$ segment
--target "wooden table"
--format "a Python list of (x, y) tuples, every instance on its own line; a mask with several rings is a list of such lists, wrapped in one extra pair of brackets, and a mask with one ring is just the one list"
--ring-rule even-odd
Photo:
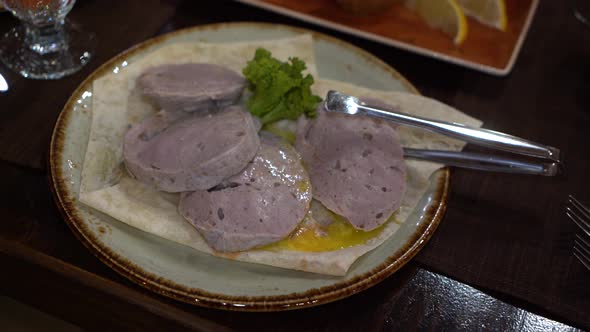
[[(88, 30), (96, 32), (100, 45), (95, 59), (79, 73), (58, 81), (27, 81), (0, 65), (0, 72), (9, 83), (9, 91), (0, 95), (0, 217), (0, 292), (90, 330), (225, 330), (351, 330), (360, 331), (397, 330), (570, 330), (590, 328), (588, 307), (571, 314), (561, 302), (584, 301), (590, 274), (570, 254), (575, 227), (564, 218), (563, 205), (568, 193), (577, 193), (582, 200), (590, 200), (590, 148), (590, 30), (575, 20), (569, 7), (562, 2), (542, 1), (521, 55), (512, 74), (504, 78), (494, 77), (317, 27), (230, 1), (203, 2), (86, 0), (78, 3), (70, 15)], [(349, 298), (319, 307), (281, 313), (246, 313), (219, 311), (187, 305), (150, 293), (115, 273), (97, 259), (73, 236), (54, 206), (48, 182), (45, 161), (52, 125), (70, 93), (94, 69), (113, 55), (151, 36), (188, 26), (223, 21), (263, 21), (302, 26), (342, 38), (373, 53), (395, 67), (426, 95), (440, 100), (483, 120), (487, 127), (557, 146), (564, 154), (566, 173), (556, 178), (512, 176), (461, 170), (453, 170), (451, 195), (446, 216), (431, 241), (417, 257), (398, 272), (373, 288)], [(520, 285), (543, 284), (543, 273), (554, 275), (563, 272), (564, 297), (552, 302)], [(503, 284), (483, 273), (487, 269), (509, 274), (510, 283)], [(0, 31), (5, 31), (17, 22), (6, 13), (0, 15)]]

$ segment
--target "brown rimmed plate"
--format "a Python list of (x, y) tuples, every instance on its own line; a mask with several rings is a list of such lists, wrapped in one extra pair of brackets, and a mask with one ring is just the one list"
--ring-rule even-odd
[(61, 113), (54, 130), (50, 150), (50, 162), (52, 186), (57, 204), (62, 212), (65, 220), (78, 238), (92, 253), (117, 272), (149, 290), (184, 302), (221, 309), (250, 311), (270, 311), (294, 309), (318, 305), (346, 297), (375, 285), (402, 267), (423, 247), (436, 228), (444, 213), (449, 185), (449, 172), (445, 169), (433, 175), (427, 192), (411, 216), (392, 237), (379, 247), (360, 258), (343, 277), (326, 276), (228, 260), (211, 256), (136, 229), (87, 207), (78, 201), (81, 168), (87, 144), (92, 112), (92, 81), (102, 75), (133, 62), (152, 50), (165, 44), (190, 41), (225, 42), (240, 40), (261, 40), (293, 36), (302, 33), (313, 33), (319, 75), (324, 78), (346, 81), (371, 88), (417, 92), (400, 74), (380, 60), (364, 51), (342, 41), (310, 31), (281, 25), (257, 23), (228, 23), (201, 26), (178, 31), (149, 40), (113, 58), (88, 77), (74, 92)]

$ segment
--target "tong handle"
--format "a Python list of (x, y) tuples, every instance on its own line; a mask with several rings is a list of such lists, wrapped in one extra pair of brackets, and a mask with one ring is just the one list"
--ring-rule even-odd
[(539, 163), (522, 161), (506, 157), (497, 156), (468, 152), (445, 151), (437, 150), (424, 150), (420, 149), (404, 148), (404, 157), (408, 158), (432, 161), (450, 166), (487, 171), (522, 174), (553, 176), (557, 175), (559, 171), (559, 163)]
[(503, 133), (486, 129), (471, 127), (456, 123), (434, 120), (411, 115), (400, 112), (386, 111), (376, 108), (371, 107), (363, 103), (357, 103), (358, 111), (367, 115), (385, 119), (401, 124), (417, 127), (450, 137), (471, 143), (523, 155), (551, 160), (559, 163), (559, 150), (553, 147), (543, 145), (517, 137)]

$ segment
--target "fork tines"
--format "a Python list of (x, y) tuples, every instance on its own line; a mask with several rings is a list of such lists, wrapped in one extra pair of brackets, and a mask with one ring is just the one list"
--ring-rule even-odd
[(566, 208), (566, 215), (579, 227), (582, 232), (582, 235), (576, 234), (576, 238), (574, 241), (574, 255), (584, 266), (590, 270), (590, 209), (582, 204), (574, 197), (571, 194), (568, 198), (568, 205)]
[(580, 236), (576, 234), (576, 238), (574, 241), (574, 255), (584, 266), (590, 270), (590, 244)]

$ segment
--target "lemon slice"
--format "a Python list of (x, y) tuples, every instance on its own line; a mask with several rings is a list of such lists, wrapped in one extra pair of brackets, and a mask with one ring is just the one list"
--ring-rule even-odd
[(420, 16), (431, 26), (435, 28), (440, 29), (452, 37), (453, 37), (455, 45), (459, 45), (466, 39), (468, 32), (468, 28), (467, 21), (463, 12), (456, 0), (409, 0), (405, 3), (410, 7), (417, 11)]
[(505, 31), (507, 26), (507, 20), (506, 8), (504, 0), (456, 0), (459, 5), (463, 10), (466, 15), (471, 17), (486, 25)]

